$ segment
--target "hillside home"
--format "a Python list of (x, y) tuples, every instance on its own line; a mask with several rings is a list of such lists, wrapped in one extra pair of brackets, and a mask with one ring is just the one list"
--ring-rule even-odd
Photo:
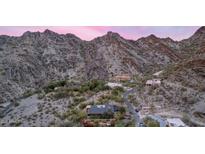
[(160, 85), (161, 83), (161, 79), (151, 79), (153, 80), (148, 80), (146, 81), (146, 85), (151, 85), (149, 86), (156, 85)]
[(90, 116), (104, 116), (108, 115), (112, 117), (114, 114), (115, 111), (116, 113), (116, 107), (114, 105), (106, 104), (104, 105), (89, 105), (86, 107), (87, 115)]
[(108, 82), (107, 85), (108, 86), (111, 88), (119, 87), (123, 87), (121, 83), (116, 83)]

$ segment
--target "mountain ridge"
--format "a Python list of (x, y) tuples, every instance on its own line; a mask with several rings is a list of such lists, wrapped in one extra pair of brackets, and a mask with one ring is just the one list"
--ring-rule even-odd
[[(204, 46), (204, 41), (205, 35), (201, 32), (204, 28), (202, 27), (201, 29), (188, 39), (180, 41), (175, 41), (170, 38), (159, 38), (152, 34), (146, 37), (143, 37), (136, 40), (131, 40), (123, 38), (120, 34), (112, 32), (108, 32), (104, 35), (96, 38), (90, 41), (83, 40), (73, 34), (59, 34), (50, 30), (46, 30), (43, 32), (26, 32), (22, 35), (18, 37), (0, 35), (0, 68), (1, 70), (0, 81), (1, 86), (0, 91), (3, 102), (18, 97), (27, 90), (36, 88), (47, 83), (48, 81), (68, 78), (71, 79), (75, 78), (81, 80), (86, 80), (97, 79), (108, 80), (116, 75), (123, 74), (127, 74), (141, 76), (148, 73), (150, 74), (163, 69), (172, 64), (178, 63), (187, 56), (190, 56), (196, 52), (190, 47), (194, 46), (197, 52), (201, 51)], [(199, 44), (192, 38), (199, 38)]]

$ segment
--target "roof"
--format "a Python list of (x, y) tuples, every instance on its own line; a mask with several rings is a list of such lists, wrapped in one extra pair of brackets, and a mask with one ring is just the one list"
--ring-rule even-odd
[(118, 83), (116, 83), (108, 82), (107, 85), (112, 88), (117, 87), (122, 87), (122, 84)]
[(104, 114), (109, 112), (114, 113), (115, 110), (113, 105), (105, 104), (107, 105), (92, 105), (89, 109), (88, 107), (87, 113), (90, 114)]
[(178, 118), (169, 118), (168, 117), (167, 122), (173, 126), (178, 127), (185, 127), (186, 126), (182, 120)]
[(132, 78), (130, 77), (132, 76), (128, 75), (124, 74), (126, 75), (118, 75), (114, 77), (114, 79), (119, 80), (130, 80)]

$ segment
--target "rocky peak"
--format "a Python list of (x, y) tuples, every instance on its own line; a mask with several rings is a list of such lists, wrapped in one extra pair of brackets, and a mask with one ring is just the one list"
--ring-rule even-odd
[(169, 37), (167, 37), (165, 38), (161, 39), (167, 42), (176, 42), (174, 40)]
[(150, 42), (155, 43), (156, 42), (160, 42), (161, 38), (159, 38), (153, 34), (150, 35), (145, 38), (145, 39)]
[(26, 31), (27, 32), (23, 33), (22, 37), (29, 37), (40, 36), (40, 32), (36, 32)]
[(105, 43), (105, 42), (109, 44), (115, 42), (121, 42), (121, 40), (125, 40), (125, 39), (121, 37), (118, 33), (113, 33), (115, 32), (108, 31), (106, 34), (100, 37), (98, 37), (92, 40), (91, 42), (98, 43)]
[(107, 34), (107, 36), (120, 36), (118, 33), (110, 31), (108, 31)]
[[(191, 41), (194, 42), (192, 41), (196, 42), (194, 41), (204, 42), (205, 38), (205, 26), (203, 26), (199, 28), (190, 38), (184, 40), (186, 41), (184, 42), (188, 41), (189, 42)], [(184, 41), (183, 39), (182, 43)]]
[(150, 43), (155, 43), (161, 40), (160, 39), (160, 38), (157, 37), (153, 34), (150, 35), (146, 37), (143, 37), (137, 40), (136, 42)]
[(47, 29), (42, 33), (48, 36), (55, 36), (59, 35), (59, 34), (48, 29)]
[(70, 39), (81, 40), (80, 38), (73, 34), (69, 33), (65, 34), (66, 38)]
[(147, 38), (152, 39), (159, 39), (153, 34), (152, 34), (147, 37)]
[(205, 26), (203, 26), (199, 28), (194, 34), (194, 35), (198, 35), (205, 34)]

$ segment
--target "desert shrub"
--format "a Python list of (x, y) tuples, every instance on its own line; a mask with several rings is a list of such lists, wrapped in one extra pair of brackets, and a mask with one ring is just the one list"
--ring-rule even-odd
[(0, 68), (0, 75), (5, 75), (6, 73), (4, 69)]
[(156, 120), (155, 120), (151, 118), (148, 117), (144, 119), (144, 124), (148, 127), (160, 127), (159, 121), (158, 123)]
[(123, 83), (123, 86), (127, 87), (131, 87), (132, 88), (137, 86), (137, 82), (136, 81), (130, 82), (131, 81), (127, 81)]
[(154, 112), (155, 110), (156, 109), (154, 104), (152, 104), (154, 103), (150, 104), (150, 110), (149, 108), (150, 112)]
[(205, 92), (205, 86), (199, 86), (199, 91), (201, 92)]
[(85, 103), (81, 103), (79, 106), (79, 107), (82, 111), (87, 105)]
[(134, 99), (134, 95), (130, 95), (132, 94), (128, 95), (128, 98), (130, 101)]
[(135, 127), (135, 123), (134, 120), (125, 121), (123, 120), (117, 120), (115, 124), (115, 127)]
[(57, 123), (53, 120), (54, 121), (49, 122), (48, 126), (50, 127), (54, 127), (56, 124)]
[(19, 121), (14, 121), (16, 122), (11, 122), (10, 125), (12, 127), (17, 127), (21, 125), (23, 123)]
[(122, 115), (123, 114), (126, 112), (125, 107), (119, 107), (119, 111)]
[(20, 105), (19, 102), (14, 102), (14, 106), (16, 107)]
[(66, 91), (59, 91), (55, 93), (54, 93), (52, 97), (56, 99), (58, 99), (65, 98), (71, 96), (69, 95), (71, 94)]
[(39, 93), (37, 97), (39, 99), (43, 99), (45, 95), (44, 93)]
[(125, 127), (126, 125), (126, 123), (122, 120), (118, 120), (117, 122), (116, 120), (115, 127)]
[(181, 99), (185, 102), (189, 101), (188, 100), (188, 96), (187, 98), (186, 96)]
[(102, 95), (98, 100), (99, 104), (102, 104), (108, 102), (110, 98), (110, 95)]
[(43, 88), (46, 93), (48, 93), (54, 90), (55, 87), (61, 87), (66, 85), (66, 80), (63, 80), (59, 81), (54, 81), (50, 82), (47, 86), (43, 86), (45, 87)]
[(129, 95), (128, 98), (130, 102), (131, 103), (135, 105), (136, 106), (140, 105), (139, 104), (139, 103), (136, 99), (134, 95)]
[(67, 122), (62, 122), (64, 123), (60, 124), (60, 127), (72, 127), (73, 125), (73, 123), (69, 121), (65, 121)]
[(122, 103), (123, 101), (123, 97), (121, 96), (112, 96), (110, 99), (116, 102)]
[(111, 100), (115, 101), (116, 102), (122, 103), (123, 102), (123, 98), (121, 94), (122, 93), (120, 93), (117, 91), (118, 92), (114, 91), (116, 92), (111, 92), (111, 94), (103, 95), (98, 99), (98, 102), (101, 104), (105, 103)]
[(119, 95), (123, 93), (124, 91), (125, 90), (121, 87), (117, 87), (112, 90), (112, 95)]
[(22, 97), (25, 98), (32, 96), (35, 92), (35, 91), (28, 90), (22, 94)]
[(115, 115), (115, 119), (117, 120), (121, 120), (124, 119), (124, 114), (123, 114), (119, 112), (118, 111)]
[(88, 105), (94, 105), (96, 103), (93, 101), (89, 102), (88, 101)]
[(125, 126), (126, 127), (135, 127), (135, 121), (133, 120), (131, 120), (127, 122)]
[(84, 101), (87, 100), (83, 97), (74, 97), (74, 99), (73, 99), (75, 103), (79, 103)]
[(70, 113), (71, 117), (70, 115), (71, 120), (75, 122), (79, 122), (84, 119), (86, 118), (86, 113), (82, 111), (75, 109), (73, 109), (73, 111), (72, 109)]
[(187, 89), (183, 87), (182, 86), (181, 91), (183, 91), (183, 92), (187, 91)]
[(109, 88), (105, 83), (104, 81), (100, 80), (92, 80), (90, 81), (85, 83), (81, 85), (80, 90), (80, 92), (93, 91), (97, 92), (105, 90), (108, 90)]

